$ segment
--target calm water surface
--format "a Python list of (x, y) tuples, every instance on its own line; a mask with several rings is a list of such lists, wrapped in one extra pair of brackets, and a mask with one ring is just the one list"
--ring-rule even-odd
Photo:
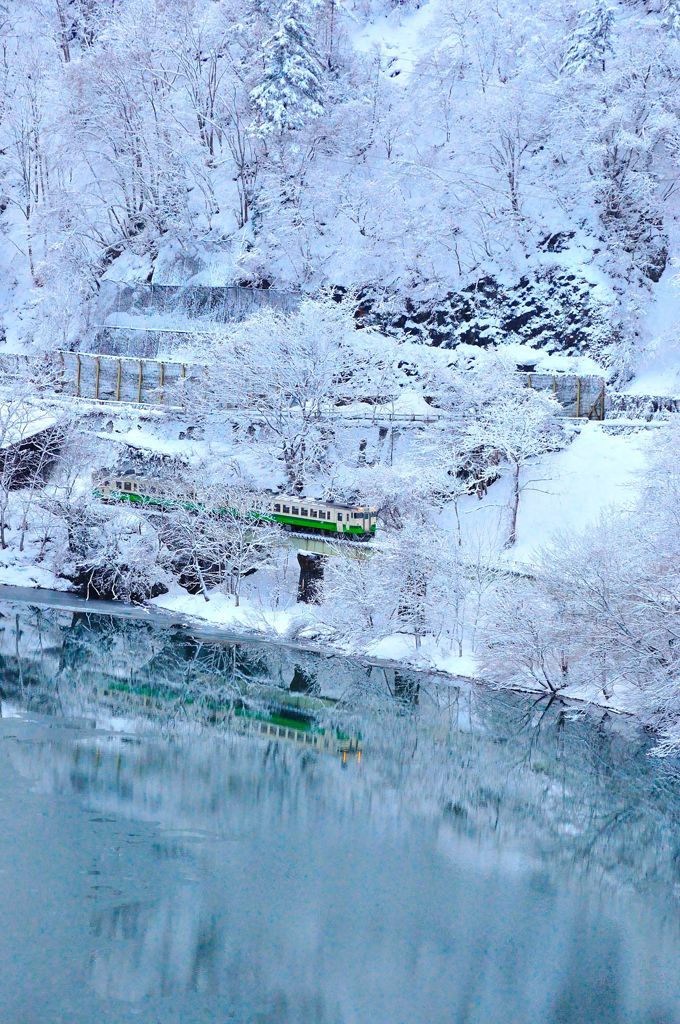
[(671, 1024), (680, 1021), (680, 790), (677, 765), (650, 758), (645, 740), (627, 723), (522, 698), (439, 685), (433, 680), (259, 645), (210, 642), (149, 622), (6, 602), (0, 605), (0, 1016), (1, 1024), (220, 1024), (228, 1021), (289, 1024)]

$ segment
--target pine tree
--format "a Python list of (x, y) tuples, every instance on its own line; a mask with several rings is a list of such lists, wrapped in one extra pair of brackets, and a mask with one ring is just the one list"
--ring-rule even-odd
[(680, 0), (667, 0), (664, 10), (663, 27), (675, 40), (680, 40)]
[(307, 25), (309, 15), (302, 0), (283, 0), (276, 19), (276, 29), (265, 45), (266, 62), (263, 82), (251, 91), (251, 98), (261, 115), (263, 129), (281, 131), (301, 129), (310, 119), (320, 116), (324, 111), (323, 98), (322, 63), (317, 53)]
[(560, 71), (573, 74), (598, 68), (604, 71), (607, 52), (612, 52), (611, 35), (613, 20), (613, 12), (601, 0), (597, 0), (595, 8), (580, 12), (578, 23), (570, 38), (566, 53)]

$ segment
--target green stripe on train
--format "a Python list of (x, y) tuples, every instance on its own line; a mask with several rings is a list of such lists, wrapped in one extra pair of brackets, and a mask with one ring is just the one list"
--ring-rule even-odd
[(322, 520), (291, 516), (278, 513), (270, 513), (266, 516), (282, 524), (307, 527), (328, 531), (335, 533), (351, 533), (362, 534), (366, 532), (362, 527), (342, 523), (339, 531), (337, 527), (339, 524)]

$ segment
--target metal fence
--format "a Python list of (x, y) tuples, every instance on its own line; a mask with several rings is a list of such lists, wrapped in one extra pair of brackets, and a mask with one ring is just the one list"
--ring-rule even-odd
[[(150, 405), (177, 405), (182, 399), (180, 384), (186, 380), (198, 383), (208, 370), (203, 364), (173, 359), (142, 358), (98, 353), (59, 351), (36, 361), (22, 355), (0, 355), (0, 370), (6, 375), (20, 375), (30, 364), (46, 385), (59, 392), (77, 397), (103, 401), (128, 402)], [(554, 394), (565, 416), (604, 420), (608, 403), (604, 377), (565, 374), (522, 373), (526, 387)], [(432, 422), (446, 418), (446, 414), (434, 408), (426, 415), (392, 415), (382, 410), (380, 420), (423, 422)], [(336, 415), (350, 419), (357, 415), (336, 410)], [(374, 413), (366, 413), (364, 419), (376, 418)]]
[(152, 359), (117, 357), (100, 354), (61, 352), (56, 354), (58, 362), (53, 372), (56, 385), (61, 392), (79, 397), (102, 401), (127, 402), (150, 405), (177, 405), (181, 400), (181, 383), (187, 379), (197, 379), (204, 371), (203, 367), (185, 363)]
[(566, 373), (555, 374), (543, 373), (525, 373), (525, 382), (528, 387), (552, 393), (562, 407), (565, 416), (604, 420), (606, 409), (606, 393), (605, 378), (593, 375), (579, 376)]

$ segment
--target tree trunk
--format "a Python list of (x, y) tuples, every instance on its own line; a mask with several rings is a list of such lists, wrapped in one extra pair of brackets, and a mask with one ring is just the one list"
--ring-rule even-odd
[(302, 495), (303, 485), (300, 460), (292, 449), (288, 446), (284, 444), (283, 451), (283, 456), (290, 495)]
[(459, 547), (462, 547), (462, 537), (459, 506), (457, 497), (454, 502), (454, 509), (456, 524), (457, 542)]
[(195, 563), (196, 573), (198, 578), (202, 593), (206, 602), (209, 602), (209, 598), (204, 578), (197, 560)]
[(509, 534), (504, 547), (509, 548), (514, 546), (516, 542), (517, 524), (518, 513), (520, 497), (520, 467), (519, 463), (514, 463), (512, 477), (512, 491), (510, 507), (510, 525)]

